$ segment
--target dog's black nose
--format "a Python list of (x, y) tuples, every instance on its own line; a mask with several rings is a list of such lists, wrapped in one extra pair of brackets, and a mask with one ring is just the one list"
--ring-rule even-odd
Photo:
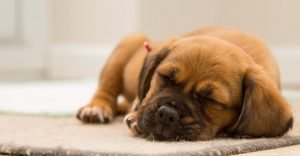
[(166, 106), (161, 106), (158, 110), (156, 116), (158, 121), (163, 124), (169, 124), (177, 122), (179, 120), (179, 116), (177, 111), (174, 108)]

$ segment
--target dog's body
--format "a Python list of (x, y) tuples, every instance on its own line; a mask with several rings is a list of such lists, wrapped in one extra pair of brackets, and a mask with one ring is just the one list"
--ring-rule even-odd
[[(280, 78), (277, 64), (267, 47), (255, 36), (233, 30), (214, 27), (202, 29), (162, 42), (151, 41), (147, 36), (140, 34), (135, 34), (125, 37), (115, 49), (102, 72), (98, 89), (90, 104), (80, 109), (77, 117), (84, 122), (108, 122), (120, 112), (125, 112), (129, 110), (124, 103), (133, 104), (126, 118), (126, 122), (133, 133), (137, 135), (150, 135), (155, 138), (168, 139), (203, 140), (210, 139), (219, 133), (223, 132), (240, 135), (247, 135), (256, 137), (265, 136), (276, 136), (284, 134), (292, 125), (292, 114), (280, 91)], [(126, 100), (119, 108), (116, 103), (118, 95), (123, 95)], [(143, 45), (146, 40), (152, 49), (149, 55)], [(200, 93), (201, 99), (196, 99)]]

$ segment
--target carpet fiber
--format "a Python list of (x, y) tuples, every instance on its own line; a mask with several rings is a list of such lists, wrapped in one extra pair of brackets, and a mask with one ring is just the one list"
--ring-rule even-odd
[(183, 142), (164, 142), (148, 141), (144, 139), (132, 137), (126, 127), (121, 118), (119, 118), (109, 125), (97, 125), (83, 124), (72, 117), (49, 117), (22, 115), (4, 114), (0, 114), (0, 154), (43, 155), (130, 155), (167, 155), (171, 154), (178, 155), (227, 155), (244, 153), (276, 148), (300, 144), (300, 105), (293, 105), (293, 109), (295, 113), (295, 122), (293, 130), (283, 137), (277, 138), (243, 139), (219, 138), (209, 141)]

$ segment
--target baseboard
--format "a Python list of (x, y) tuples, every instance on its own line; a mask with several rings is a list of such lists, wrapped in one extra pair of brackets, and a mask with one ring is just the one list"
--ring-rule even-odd
[(44, 68), (45, 68), (43, 60), (43, 53), (40, 53), (40, 51), (45, 51), (45, 49), (41, 48), (32, 47), (24, 45), (14, 46), (9, 46), (1, 46), (0, 49), (0, 80), (10, 80), (39, 79), (43, 76)]
[(83, 44), (57, 44), (51, 46), (46, 58), (47, 69), (46, 72), (47, 77), (51, 79), (55, 79), (76, 78), (80, 79), (85, 78), (91, 79), (97, 78), (100, 72), (114, 47), (113, 45), (105, 45)]
[[(97, 78), (101, 69), (102, 69), (114, 46), (115, 45), (104, 45), (82, 44), (79, 45), (75, 44), (59, 44), (51, 46), (47, 59), (48, 70), (46, 72), (49, 78)], [(300, 67), (300, 47), (284, 46), (272, 46), (271, 49), (273, 53), (279, 64), (281, 73), (281, 78), (283, 86), (293, 87), (298, 86), (300, 87), (300, 74), (297, 67)]]

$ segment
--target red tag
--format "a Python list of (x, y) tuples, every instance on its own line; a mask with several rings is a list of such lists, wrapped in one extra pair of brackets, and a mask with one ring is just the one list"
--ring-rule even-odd
[(150, 53), (152, 50), (152, 48), (151, 48), (149, 43), (146, 41), (144, 42), (144, 46), (148, 53)]

